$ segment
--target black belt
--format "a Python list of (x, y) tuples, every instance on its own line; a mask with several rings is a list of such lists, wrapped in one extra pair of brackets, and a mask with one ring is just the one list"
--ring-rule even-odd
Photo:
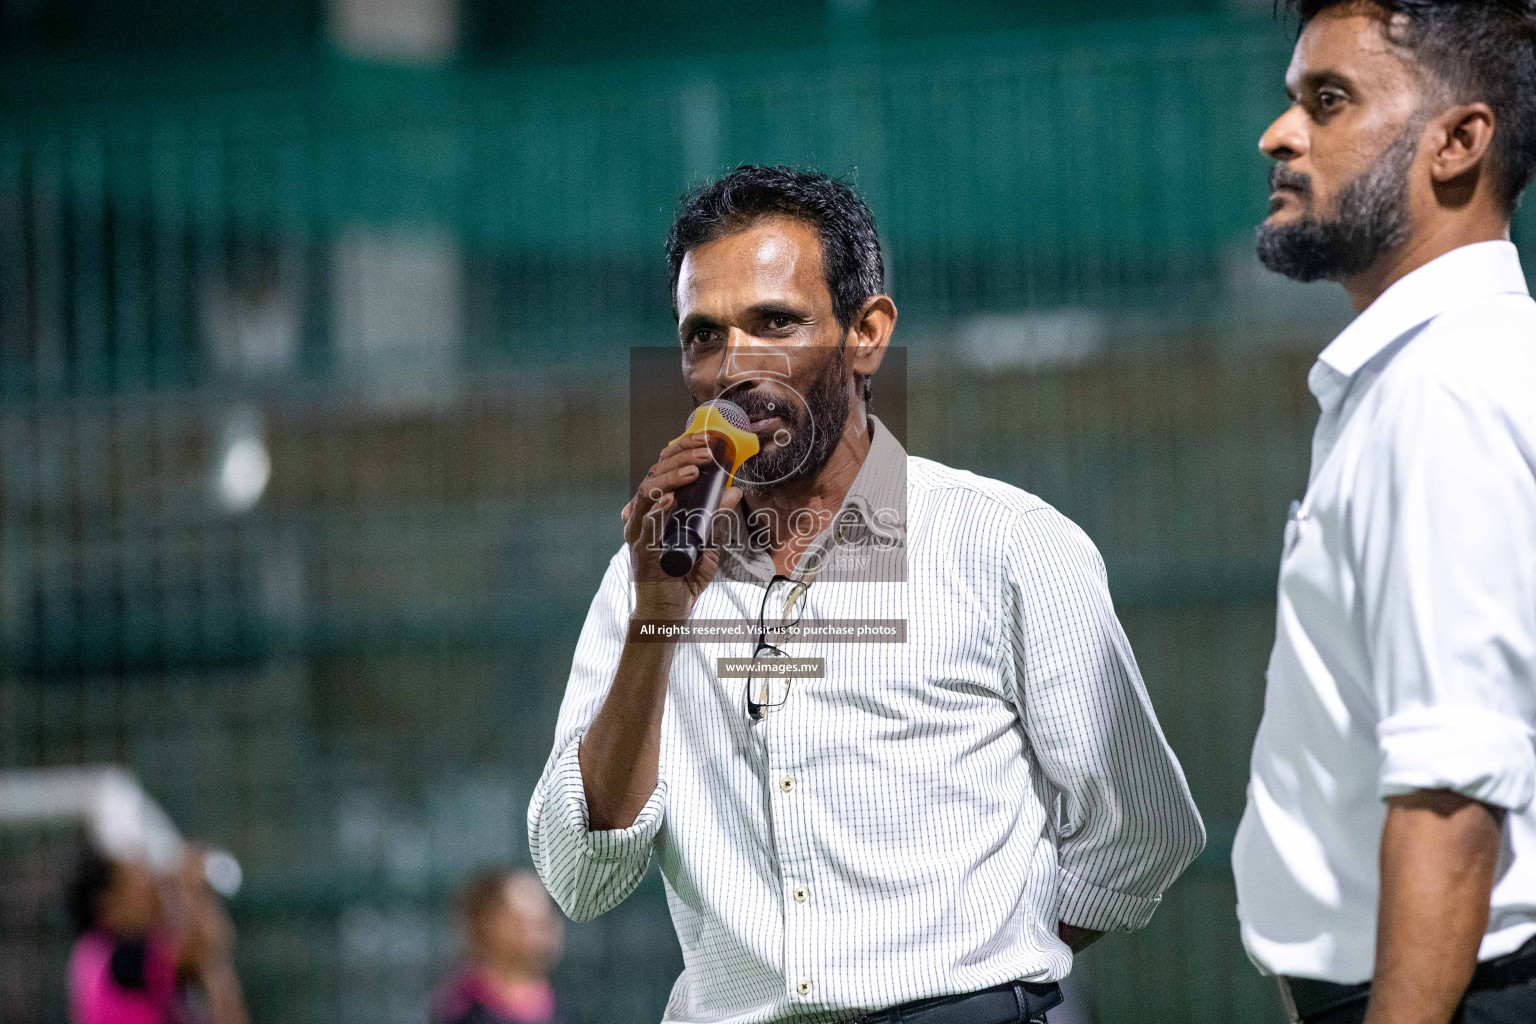
[(1014, 981), (973, 993), (915, 1001), (854, 1017), (848, 1024), (1026, 1024), (1043, 1021), (1045, 1012), (1064, 1001), (1057, 983), (1034, 983)]
[[(1370, 982), (1354, 984), (1340, 984), (1312, 979), (1279, 976), (1278, 980), (1283, 1004), (1293, 1024), (1302, 1024), (1330, 1012), (1366, 1002), (1370, 994)], [(1536, 977), (1536, 936), (1509, 954), (1477, 964), (1467, 989), (1468, 993), (1503, 988), (1527, 982)]]

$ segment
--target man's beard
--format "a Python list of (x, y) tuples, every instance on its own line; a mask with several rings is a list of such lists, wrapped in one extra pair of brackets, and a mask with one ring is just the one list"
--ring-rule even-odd
[[(1409, 170), (1417, 150), (1420, 127), (1412, 123), (1385, 148), (1368, 168), (1345, 184), (1338, 192), (1334, 217), (1320, 221), (1312, 212), (1289, 224), (1261, 223), (1256, 232), (1257, 253), (1262, 263), (1270, 270), (1297, 281), (1344, 280), (1368, 270), (1382, 255), (1404, 244), (1409, 234), (1407, 207)], [(1271, 190), (1284, 184), (1297, 188), (1302, 199), (1312, 195), (1310, 179), (1277, 163), (1270, 175)]]
[[(795, 401), (776, 400), (755, 388), (724, 396), (739, 404), (753, 421), (777, 414), (790, 434), (788, 443), (761, 452), (744, 463), (733, 482), (749, 495), (766, 495), (782, 485), (812, 476), (824, 466), (841, 439), (850, 412), (843, 347), (839, 345), (826, 369), (804, 395), (806, 408)], [(771, 401), (775, 409), (767, 409)]]

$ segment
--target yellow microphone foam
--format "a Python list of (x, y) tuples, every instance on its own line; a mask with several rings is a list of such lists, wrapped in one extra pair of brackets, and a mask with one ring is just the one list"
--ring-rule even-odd
[(688, 435), (705, 432), (717, 434), (725, 438), (731, 446), (728, 456), (731, 460), (730, 477), (733, 482), (736, 473), (745, 461), (759, 452), (760, 444), (756, 435), (732, 424), (713, 403), (706, 403), (695, 409), (683, 433), (669, 443), (675, 443)]

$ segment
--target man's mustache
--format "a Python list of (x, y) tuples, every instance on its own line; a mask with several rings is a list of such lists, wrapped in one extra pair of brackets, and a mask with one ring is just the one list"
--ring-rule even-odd
[(1278, 163), (1272, 166), (1269, 176), (1269, 185), (1271, 193), (1282, 188), (1291, 189), (1303, 197), (1310, 198), (1312, 191), (1310, 176), (1293, 170), (1286, 165)]
[(729, 397), (753, 420), (761, 420), (777, 415), (789, 424), (799, 420), (799, 403), (792, 398), (776, 395), (758, 388), (753, 388), (732, 392)]

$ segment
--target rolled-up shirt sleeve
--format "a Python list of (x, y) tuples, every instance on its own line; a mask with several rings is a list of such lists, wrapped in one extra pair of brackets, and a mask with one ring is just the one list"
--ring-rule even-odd
[(1006, 553), (1016, 697), (1026, 733), (1043, 772), (1060, 794), (1058, 916), (1065, 923), (1094, 930), (1137, 929), (1148, 924), (1164, 892), (1204, 847), (1205, 831), (1180, 765), (1162, 733), (1126, 637), (1114, 612), (1102, 559), (1084, 532), (1051, 508), (1026, 512), (1011, 536)]
[(1395, 397), (1393, 418), (1361, 463), (1351, 504), (1350, 537), (1358, 563), (1359, 605), (1378, 717), (1379, 791), (1383, 798), (1422, 790), (1445, 789), (1518, 813), (1536, 796), (1536, 508), (1536, 476), (1529, 441), (1536, 401), (1512, 402), (1476, 382), (1421, 373), (1404, 384)]
[(537, 871), (560, 908), (575, 921), (589, 920), (617, 906), (634, 890), (646, 871), (655, 838), (663, 822), (666, 803), (665, 771), (660, 772), (658, 784), (630, 828), (591, 831), (579, 756), (580, 741), (600, 709), (612, 683), (623, 648), (632, 602), (627, 550), (622, 549), (611, 562), (589, 610), (577, 647), (558, 719), (554, 746), (527, 810), (530, 852)]

